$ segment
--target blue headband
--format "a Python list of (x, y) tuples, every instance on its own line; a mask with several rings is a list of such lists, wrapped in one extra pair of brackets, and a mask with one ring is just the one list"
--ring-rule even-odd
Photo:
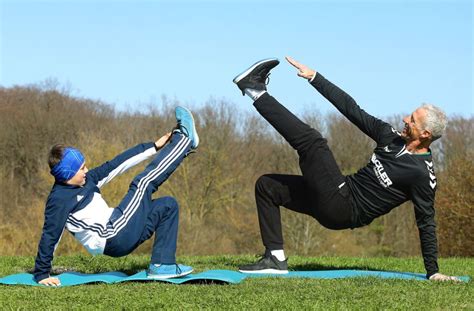
[(63, 157), (60, 162), (53, 167), (50, 172), (55, 178), (59, 182), (63, 182), (67, 181), (73, 177), (78, 172), (82, 165), (85, 161), (85, 159), (81, 152), (77, 149), (71, 147), (67, 147), (64, 151)]

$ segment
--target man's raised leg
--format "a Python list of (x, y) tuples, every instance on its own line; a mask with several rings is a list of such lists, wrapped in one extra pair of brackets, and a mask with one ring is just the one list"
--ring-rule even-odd
[[(332, 153), (327, 144), (327, 140), (317, 131), (302, 121), (282, 105), (273, 97), (268, 94), (265, 82), (270, 72), (279, 62), (275, 59), (259, 61), (233, 80), (242, 91), (254, 100), (254, 105), (259, 113), (277, 130), (298, 153), (300, 167), (307, 187), (311, 195), (314, 214), (323, 225), (334, 228), (340, 225), (332, 223), (342, 221), (341, 227), (346, 227), (350, 221), (350, 213), (344, 213), (345, 217), (341, 219), (337, 213), (333, 213), (333, 209), (325, 208), (325, 206), (331, 206), (340, 205), (337, 194), (344, 185), (345, 179), (340, 170)], [(334, 200), (338, 201), (333, 204), (327, 204)]]
[[(305, 201), (305, 212), (298, 203), (292, 207), (286, 206), (295, 211), (311, 215), (326, 227), (334, 229), (349, 228), (351, 223), (352, 210), (347, 197), (338, 195), (344, 185), (345, 178), (342, 174), (326, 141), (319, 132), (303, 122), (266, 92), (266, 80), (271, 71), (279, 62), (275, 59), (268, 59), (256, 63), (233, 80), (242, 92), (252, 98), (257, 111), (275, 128), (299, 154), (299, 163), (303, 176), (296, 180), (288, 181), (288, 190), (300, 184), (303, 194), (292, 195), (290, 201)], [(262, 270), (266, 267), (276, 267), (276, 270), (282, 270), (275, 261), (274, 256), (283, 253), (283, 241), (281, 231), (281, 222), (278, 206), (284, 204), (274, 199), (286, 192), (285, 187), (280, 188), (271, 186), (272, 183), (261, 185), (261, 196), (256, 191), (257, 205), (261, 234), (266, 248), (266, 252), (263, 258), (255, 264), (240, 267), (247, 272), (254, 270)], [(281, 244), (281, 252), (271, 249), (280, 247)]]

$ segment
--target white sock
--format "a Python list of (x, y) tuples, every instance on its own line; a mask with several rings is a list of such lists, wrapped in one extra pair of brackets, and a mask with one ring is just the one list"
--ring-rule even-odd
[(284, 250), (282, 249), (280, 250), (273, 250), (272, 249), (271, 254), (274, 256), (280, 261), (284, 261), (286, 258), (284, 252)]
[(244, 93), (247, 95), (255, 101), (262, 95), (267, 91), (263, 90), (259, 91), (258, 90), (246, 88), (245, 90), (244, 88)]

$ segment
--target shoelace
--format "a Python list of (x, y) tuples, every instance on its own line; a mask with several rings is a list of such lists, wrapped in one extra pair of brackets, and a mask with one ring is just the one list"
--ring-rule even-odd
[[(260, 261), (267, 257), (271, 257), (270, 256), (266, 256), (265, 252), (264, 254), (256, 254), (255, 257), (260, 259), (257, 261)], [(288, 258), (287, 256), (285, 260), (288, 260), (289, 256)]]
[(268, 85), (270, 81), (270, 73), (268, 73), (265, 78), (265, 85)]
[(263, 254), (256, 254), (255, 257), (258, 258), (259, 258), (258, 261), (259, 262), (266, 258), (267, 257), (265, 253)]
[[(267, 85), (269, 84), (270, 79), (269, 77), (271, 73), (269, 72), (267, 72), (264, 77), (263, 80), (264, 78), (264, 84)], [(264, 76), (260, 74), (262, 73), (261, 71), (258, 75), (261, 77), (262, 77)]]
[(189, 137), (189, 132), (187, 128), (183, 126), (181, 121), (178, 121), (177, 124), (177, 129), (182, 130), (180, 131), (184, 131), (186, 132), (182, 134), (185, 134), (186, 137)]
[(176, 274), (178, 274), (178, 275), (182, 273), (182, 271), (179, 266), (180, 265), (176, 264)]

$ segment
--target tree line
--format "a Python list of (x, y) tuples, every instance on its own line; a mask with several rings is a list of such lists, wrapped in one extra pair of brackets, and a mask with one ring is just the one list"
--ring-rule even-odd
[[(42, 227), (45, 200), (54, 181), (47, 164), (47, 154), (52, 144), (61, 143), (76, 146), (85, 154), (88, 167), (99, 165), (127, 148), (145, 141), (153, 141), (175, 126), (174, 108), (180, 101), (163, 98), (160, 104), (152, 103), (137, 110), (119, 111), (104, 102), (71, 96), (69, 91), (55, 85), (0, 88), (0, 255), (35, 255)], [(263, 119), (255, 113), (242, 113), (230, 102), (214, 99), (193, 108), (201, 141), (196, 153), (191, 154), (154, 196), (173, 195), (181, 206), (178, 254), (191, 255), (256, 253), (262, 250), (254, 197), (254, 183), (261, 174), (272, 173), (300, 174), (296, 154)], [(438, 185), (436, 200), (436, 214), (441, 256), (474, 256), (474, 161), (474, 117), (451, 116), (446, 135), (440, 141), (433, 144)], [(408, 202), (364, 228), (353, 230), (333, 231), (325, 229), (310, 217), (289, 212), (282, 208), (285, 243), (289, 252), (302, 255), (411, 256), (420, 254), (418, 233), (412, 204)], [(324, 133), (343, 173), (352, 174), (367, 163), (375, 144), (342, 116), (334, 114), (322, 114), (315, 109), (305, 112), (304, 120)], [(145, 166), (141, 164), (102, 189), (109, 206), (116, 206), (126, 193), (130, 180)], [(70, 235), (64, 235), (56, 254), (84, 252)], [(401, 126), (401, 116), (392, 116), (387, 120), (395, 126)], [(151, 245), (145, 243), (137, 251), (148, 252)]]

